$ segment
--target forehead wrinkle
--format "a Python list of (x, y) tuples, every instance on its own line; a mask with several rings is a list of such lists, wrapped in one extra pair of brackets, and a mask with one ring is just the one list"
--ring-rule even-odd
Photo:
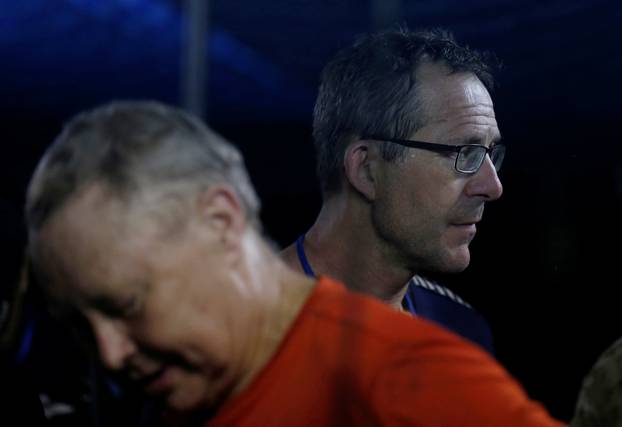
[(475, 104), (468, 102), (463, 102), (459, 103), (453, 102), (447, 102), (443, 103), (439, 103), (437, 110), (438, 114), (436, 116), (440, 117), (439, 120), (448, 120), (454, 118), (471, 117), (476, 116), (495, 117), (494, 107), (492, 103), (482, 102)]
[[(464, 115), (452, 117), (453, 118), (439, 118), (436, 120), (430, 121), (429, 124), (434, 124), (445, 123), (449, 122), (454, 119), (468, 119), (465, 121), (461, 121), (456, 124), (477, 125), (483, 125), (492, 124), (496, 125), (496, 117), (484, 114), (473, 115), (471, 114), (464, 114)], [(472, 121), (467, 121), (469, 120), (474, 120)]]
[(436, 102), (435, 108), (430, 108), (430, 105), (427, 106), (426, 115), (426, 126), (431, 125), (445, 124), (449, 122), (456, 122), (456, 126), (476, 124), (474, 125), (486, 125), (497, 126), (495, 113), (492, 103), (488, 104), (483, 102), (474, 105), (469, 103), (463, 102), (459, 104), (450, 102), (443, 102), (445, 103)]
[(419, 89), (421, 97), (427, 101), (426, 105), (436, 110), (437, 113), (444, 113), (448, 110), (456, 112), (463, 109), (470, 110), (476, 108), (493, 109), (493, 104), (491, 96), (482, 83), (475, 76), (464, 78), (457, 78), (455, 76), (448, 76), (444, 79), (431, 80), (428, 84), (422, 83)]
[(447, 129), (447, 135), (450, 141), (477, 140), (483, 140), (484, 143), (488, 142), (492, 143), (501, 140), (501, 135), (494, 117), (484, 116), (465, 116), (465, 121), (456, 121), (452, 126)]
[(493, 103), (483, 102), (477, 103), (469, 103), (457, 104), (458, 106), (463, 112), (460, 116), (473, 115), (490, 115), (494, 116), (495, 115)]
[(40, 243), (47, 254), (49, 261), (43, 266), (56, 278), (54, 286), (59, 292), (70, 293), (74, 299), (87, 300), (90, 296), (115, 283), (128, 279), (119, 277), (119, 270), (128, 271), (109, 261), (114, 260), (127, 265), (130, 263), (134, 266), (131, 271), (135, 274), (141, 267), (138, 259), (132, 255), (138, 240), (143, 241), (143, 239), (128, 238), (127, 233), (129, 223), (121, 210), (129, 208), (107, 194), (106, 190), (93, 185), (80, 191), (59, 210), (41, 230)]

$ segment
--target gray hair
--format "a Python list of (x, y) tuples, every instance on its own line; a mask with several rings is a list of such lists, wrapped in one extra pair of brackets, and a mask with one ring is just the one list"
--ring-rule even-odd
[(120, 198), (128, 199), (140, 191), (161, 188), (201, 189), (216, 183), (225, 183), (234, 188), (241, 200), (248, 220), (255, 228), (259, 228), (259, 201), (247, 174), (241, 154), (235, 147), (203, 124), (195, 117), (181, 110), (155, 102), (135, 101), (131, 102), (114, 102), (78, 115), (67, 123), (61, 133), (47, 150), (38, 165), (28, 188), (26, 204), (26, 221), (30, 233), (39, 231), (50, 217), (84, 186), (96, 182), (104, 183)]
[[(417, 67), (426, 61), (445, 65), (452, 73), (461, 72), (473, 73), (490, 91), (493, 84), (491, 69), (496, 63), (493, 56), (487, 52), (482, 53), (457, 44), (450, 32), (440, 29), (412, 32), (405, 28), (367, 35), (356, 41), (354, 45), (341, 50), (324, 68), (314, 111), (313, 134), (317, 157), (317, 173), (323, 195), (338, 192), (343, 174), (343, 159), (346, 148), (353, 138), (368, 135), (381, 135), (391, 138), (406, 139), (427, 122), (418, 94)], [(383, 158), (388, 161), (397, 161), (404, 155), (406, 148), (386, 143), (382, 150)]]

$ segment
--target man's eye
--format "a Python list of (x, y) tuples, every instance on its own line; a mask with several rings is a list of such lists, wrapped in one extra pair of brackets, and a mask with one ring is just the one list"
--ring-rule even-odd
[(125, 301), (122, 307), (122, 312), (125, 317), (130, 317), (135, 315), (139, 313), (142, 307), (141, 302), (137, 296), (132, 296)]
[(103, 299), (98, 300), (95, 305), (101, 312), (107, 316), (114, 318), (126, 318), (137, 314), (140, 309), (140, 305), (137, 297), (131, 296), (124, 300), (114, 301)]
[(81, 312), (77, 309), (72, 307), (54, 304), (50, 306), (49, 311), (53, 318), (66, 327), (78, 338), (78, 342), (86, 344), (94, 341), (91, 328), (87, 320)]
[(442, 157), (451, 159), (455, 159), (458, 153), (453, 151), (442, 151), (438, 153), (442, 156)]

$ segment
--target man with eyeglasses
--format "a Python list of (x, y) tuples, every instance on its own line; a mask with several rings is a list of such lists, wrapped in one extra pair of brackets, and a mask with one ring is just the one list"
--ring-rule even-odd
[(492, 352), (491, 332), (484, 318), (451, 291), (420, 276), (424, 272), (461, 272), (470, 262), (469, 244), (474, 237), (486, 203), (498, 199), (503, 192), (498, 174), (505, 152), (488, 88), (492, 87), (492, 76), (483, 54), (457, 44), (450, 33), (442, 30), (416, 32), (400, 29), (366, 36), (337, 54), (324, 69), (314, 113), (313, 133), (317, 156), (317, 169), (324, 203), (314, 225), (282, 253), (288, 265), (311, 275), (329, 275), (345, 283), (349, 288), (375, 296), (399, 308), (440, 323)]

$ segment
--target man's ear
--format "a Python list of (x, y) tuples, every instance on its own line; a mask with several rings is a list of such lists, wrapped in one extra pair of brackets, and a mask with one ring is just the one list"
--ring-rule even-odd
[(227, 248), (237, 246), (245, 230), (247, 224), (244, 210), (241, 202), (237, 194), (233, 188), (224, 184), (216, 184), (210, 186), (199, 194), (197, 202), (198, 212), (202, 221)]
[(345, 176), (351, 185), (368, 200), (374, 200), (376, 189), (376, 163), (377, 153), (372, 151), (368, 143), (364, 141), (356, 141), (347, 147), (344, 157), (344, 162)]

